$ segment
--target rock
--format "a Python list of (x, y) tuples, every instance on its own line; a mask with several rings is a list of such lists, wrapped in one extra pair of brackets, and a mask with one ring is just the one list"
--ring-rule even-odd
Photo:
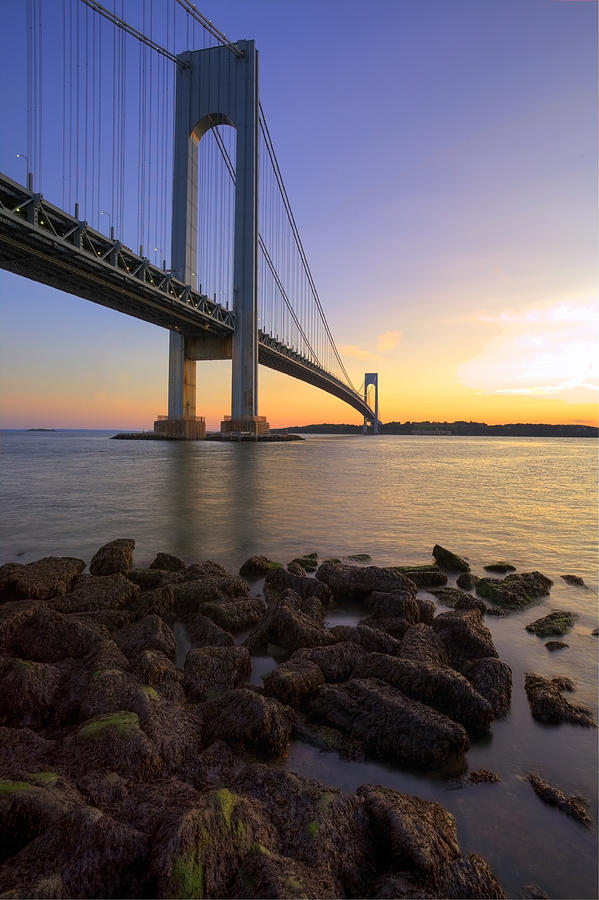
[(54, 599), (51, 605), (63, 613), (86, 612), (101, 610), (120, 610), (140, 593), (140, 588), (121, 573), (111, 575), (101, 576), (82, 574), (77, 577), (70, 591)]
[(411, 593), (414, 597), (416, 593), (416, 585), (406, 576), (389, 568), (351, 566), (340, 563), (325, 562), (318, 568), (315, 579), (328, 585), (337, 601), (358, 601), (363, 600), (374, 591), (385, 593), (404, 592)]
[(400, 640), (392, 636), (376, 626), (376, 621), (371, 620), (369, 625), (364, 622), (360, 622), (355, 628), (351, 628), (349, 633), (345, 636), (345, 640), (353, 641), (358, 644), (367, 652), (372, 652), (386, 654), (393, 656), (399, 655), (401, 644)]
[(401, 642), (400, 651), (400, 657), (435, 666), (444, 666), (448, 664), (448, 656), (442, 641), (429, 625), (420, 623), (410, 627), (406, 632)]
[(446, 649), (451, 667), (459, 670), (472, 660), (487, 657), (498, 657), (494, 644), (491, 633), (483, 623), (480, 611), (474, 609), (463, 612), (449, 612), (438, 615), (434, 620), (431, 627), (440, 638)]
[(116, 772), (124, 777), (142, 781), (154, 778), (161, 768), (162, 762), (155, 746), (141, 728), (138, 713), (126, 710), (120, 710), (85, 722), (58, 747), (54, 755), (55, 762), (66, 768), (72, 775), (79, 776), (85, 774), (92, 768)]
[(201, 562), (190, 565), (180, 572), (176, 573), (176, 583), (187, 582), (205, 579), (218, 579), (231, 577), (224, 567), (215, 561), (210, 560), (206, 560)]
[(152, 702), (160, 697), (150, 685), (141, 685), (134, 675), (129, 672), (114, 668), (96, 669), (91, 675), (86, 695), (82, 699), (79, 712), (79, 720), (94, 719), (124, 710), (131, 711), (139, 716), (143, 724), (148, 718)]
[(207, 603), (227, 601), (234, 598), (238, 599), (246, 598), (250, 586), (241, 577), (225, 575), (209, 575), (180, 582), (173, 583), (177, 618), (185, 622), (191, 616), (198, 612), (205, 613), (202, 607)]
[(566, 643), (561, 641), (549, 641), (545, 643), (545, 647), (550, 651), (555, 651), (561, 649), (567, 648), (570, 646)]
[(449, 667), (439, 667), (407, 659), (395, 658), (379, 653), (371, 653), (363, 656), (356, 663), (352, 677), (381, 680), (399, 690), (406, 696), (429, 706), (453, 720), (463, 725), (471, 736), (482, 734), (489, 731), (494, 716), (492, 706), (481, 694), (477, 692), (466, 678)]
[(246, 629), (255, 625), (263, 619), (266, 613), (267, 607), (265, 600), (260, 597), (249, 597), (235, 600), (223, 601), (210, 601), (201, 605), (201, 614), (211, 620), (222, 629), (234, 633)]
[(402, 618), (412, 624), (420, 622), (420, 611), (415, 598), (415, 591), (411, 590), (398, 590), (391, 592), (372, 591), (364, 600), (364, 604), (374, 617)]
[(437, 612), (437, 608), (434, 602), (428, 597), (418, 594), (416, 597), (416, 601), (419, 609), (420, 617), (420, 622), (427, 625), (431, 625), (434, 618)]
[(525, 689), (533, 717), (546, 723), (557, 724), (563, 722), (567, 722), (587, 727), (597, 727), (588, 708), (580, 704), (572, 704), (561, 695), (561, 690), (573, 690), (573, 684), (570, 679), (560, 678), (548, 679), (533, 673), (526, 673), (525, 678)]
[(596, 628), (590, 633), (594, 636), (599, 636), (599, 628)]
[(512, 687), (512, 671), (509, 665), (502, 660), (492, 657), (475, 659), (465, 670), (466, 676), (476, 691), (490, 703), (496, 718), (502, 718), (506, 716), (510, 708)]
[(470, 566), (467, 561), (450, 551), (439, 545), (435, 545), (432, 550), (432, 554), (439, 566), (452, 572), (470, 572)]
[(293, 655), (292, 660), (300, 658), (307, 660), (317, 665), (321, 671), (326, 682), (340, 682), (349, 679), (359, 658), (364, 654), (363, 648), (354, 642), (340, 642), (330, 646), (323, 646), (310, 649), (300, 649)]
[(64, 615), (43, 605), (28, 610), (27, 614), (19, 615), (17, 610), (12, 623), (4, 622), (7, 632), (12, 624), (13, 630), (7, 645), (11, 652), (15, 655), (28, 660), (46, 663), (55, 663), (61, 660), (72, 658), (80, 658), (101, 645), (108, 636), (108, 632), (85, 621), (77, 615)]
[(443, 871), (438, 887), (438, 896), (445, 898), (505, 898), (506, 896), (486, 861), (475, 854), (471, 854), (469, 857), (456, 860)]
[(447, 584), (448, 579), (446, 574), (436, 565), (424, 565), (420, 566), (397, 566), (389, 567), (394, 571), (406, 576), (416, 585), (418, 589), (426, 589), (434, 587), (441, 587)]
[(476, 593), (485, 599), (489, 599), (503, 607), (511, 610), (523, 608), (533, 602), (537, 598), (548, 594), (553, 582), (548, 578), (537, 571), (529, 573), (510, 574), (502, 580), (490, 578), (480, 578), (476, 585)]
[(306, 577), (307, 573), (303, 566), (295, 559), (288, 564), (287, 569), (291, 574), (301, 577)]
[(120, 573), (126, 573), (132, 566), (132, 557), (136, 542), (132, 539), (116, 539), (102, 546), (96, 553), (92, 559), (89, 566), (91, 574), (99, 576)]
[(465, 591), (469, 591), (473, 590), (478, 582), (479, 578), (470, 572), (461, 572), (458, 576), (456, 580), (457, 586)]
[(463, 597), (458, 599), (455, 605), (456, 612), (466, 611), (472, 609), (478, 609), (483, 614), (488, 613), (488, 608), (484, 602), (484, 601), (477, 597), (468, 594), (464, 594)]
[(292, 590), (287, 589), (283, 596), (282, 605), (271, 609), (257, 629), (250, 634), (245, 643), (252, 654), (266, 652), (269, 642), (290, 651), (303, 647), (315, 647), (330, 644), (335, 640), (329, 631), (316, 622), (313, 617), (307, 615), (297, 608), (299, 599)]
[(0, 720), (3, 724), (40, 729), (49, 723), (53, 715), (55, 698), (60, 688), (61, 674), (56, 666), (44, 663), (6, 657), (0, 657)]
[[(360, 625), (366, 627), (382, 632), (399, 641), (401, 641), (406, 631), (412, 626), (407, 620), (401, 617), (394, 617), (370, 615), (360, 621)], [(354, 631), (351, 627), (346, 637), (341, 639), (350, 640), (354, 640)], [(345, 626), (335, 626), (330, 632), (337, 634), (339, 628)]]
[(554, 610), (549, 614), (526, 625), (526, 630), (541, 637), (549, 637), (553, 635), (563, 635), (570, 629), (578, 618), (576, 613), (560, 610)]
[(541, 776), (534, 774), (529, 774), (528, 779), (538, 797), (545, 803), (556, 807), (567, 815), (572, 817), (589, 829), (592, 827), (592, 820), (587, 810), (589, 802), (580, 796), (574, 795), (569, 796), (565, 794), (560, 790), (546, 782)]
[(167, 553), (159, 552), (149, 567), (151, 569), (172, 572), (179, 572), (185, 569), (185, 564), (182, 560), (175, 556)]
[(240, 568), (239, 574), (244, 577), (258, 578), (267, 574), (270, 570), (272, 565), (268, 558), (262, 555), (254, 555), (247, 559)]
[(0, 771), (3, 777), (12, 778), (21, 778), (23, 772), (40, 770), (46, 767), (46, 760), (54, 746), (54, 742), (42, 737), (29, 728), (22, 726), (15, 728), (0, 726)]
[(66, 593), (71, 589), (75, 580), (85, 567), (84, 560), (68, 557), (47, 557), (25, 565), (14, 563), (10, 563), (0, 566), (0, 601), (6, 601), (30, 598), (44, 600)]
[(560, 576), (567, 583), (571, 585), (577, 586), (586, 587), (584, 580), (579, 576), (574, 575), (570, 574)]
[(305, 701), (306, 710), (311, 718), (339, 729), (361, 743), (366, 753), (396, 762), (430, 769), (437, 768), (446, 762), (450, 754), (461, 755), (469, 749), (469, 740), (463, 727), (418, 701), (408, 699), (399, 691), (380, 681), (353, 679), (343, 684), (325, 685), (317, 694)]
[(215, 698), (225, 691), (235, 687), (248, 678), (251, 672), (251, 658), (247, 648), (235, 645), (234, 646), (206, 647), (189, 650), (185, 661), (183, 687), (190, 701), (196, 703)]
[(312, 595), (316, 596), (322, 603), (325, 607), (329, 606), (331, 599), (331, 591), (326, 585), (314, 578), (298, 576), (282, 568), (278, 568), (270, 571), (266, 577), (265, 582), (265, 586), (267, 585), (282, 595), (286, 589), (290, 589), (301, 598), (306, 598)]
[(173, 588), (170, 584), (166, 584), (152, 590), (145, 591), (136, 598), (129, 606), (136, 618), (140, 618), (150, 615), (158, 615), (170, 624), (174, 623), (176, 616), (176, 608)]
[(544, 891), (536, 884), (527, 884), (526, 887), (526, 894), (522, 895), (526, 898), (532, 898), (532, 900), (548, 900), (548, 894)]
[(219, 626), (209, 618), (199, 613), (188, 618), (187, 627), (188, 633), (192, 640), (202, 646), (230, 646), (236, 643), (232, 634)]
[(505, 574), (509, 572), (516, 572), (516, 567), (504, 561), (498, 561), (498, 562), (491, 564), (483, 566), (486, 571), (501, 574)]
[(467, 602), (471, 598), (460, 589), (449, 587), (444, 587), (437, 589), (431, 589), (427, 591), (434, 596), (444, 605), (451, 608), (454, 608), (458, 602), (463, 601)]
[(170, 659), (174, 660), (175, 656), (176, 643), (172, 629), (157, 615), (149, 615), (123, 628), (114, 634), (114, 639), (117, 645), (128, 658), (133, 658), (146, 650), (153, 650), (161, 652)]
[(163, 584), (171, 577), (171, 573), (165, 570), (161, 570), (148, 568), (135, 568), (127, 571), (126, 576), (129, 580), (138, 585), (142, 591), (148, 591), (159, 587)]
[(221, 739), (244, 747), (265, 757), (279, 756), (286, 750), (295, 718), (293, 711), (276, 700), (262, 696), (255, 692), (246, 688), (238, 688), (228, 692), (221, 697), (203, 704), (201, 710), (203, 725), (203, 737), (206, 744)]
[(297, 708), (305, 696), (319, 689), (324, 683), (325, 679), (319, 666), (308, 659), (299, 657), (294, 657), (263, 676), (264, 694), (276, 698), (283, 704)]
[(475, 784), (486, 783), (490, 784), (499, 783), (501, 780), (497, 774), (483, 768), (477, 770), (471, 771), (468, 776), (468, 782)]
[(317, 556), (316, 552), (304, 556), (296, 558), (289, 563), (287, 567), (288, 571), (292, 571), (290, 566), (295, 564), (304, 570), (304, 574), (308, 573), (312, 573), (316, 571), (318, 567)]
[(145, 650), (136, 657), (135, 664), (135, 669), (143, 683), (149, 685), (158, 685), (165, 681), (178, 681), (179, 677), (174, 662), (163, 653), (155, 650)]

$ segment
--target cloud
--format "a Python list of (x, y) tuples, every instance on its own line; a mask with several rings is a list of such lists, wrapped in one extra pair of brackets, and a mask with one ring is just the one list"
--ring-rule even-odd
[(376, 355), (367, 350), (354, 345), (339, 345), (338, 348), (340, 354), (345, 357), (361, 359), (377, 359)]
[(469, 322), (480, 322), (488, 324), (513, 325), (562, 325), (568, 323), (576, 324), (599, 325), (599, 307), (595, 306), (575, 303), (562, 302), (554, 305), (537, 305), (525, 307), (518, 309), (509, 308), (496, 312), (479, 311), (461, 318), (460, 321)]
[(387, 331), (378, 336), (377, 343), (377, 352), (384, 353), (393, 349), (396, 347), (399, 341), (401, 333), (398, 329), (394, 331)]

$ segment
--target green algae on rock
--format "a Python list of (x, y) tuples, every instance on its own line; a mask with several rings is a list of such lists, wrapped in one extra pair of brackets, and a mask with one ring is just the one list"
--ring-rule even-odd
[(510, 574), (503, 579), (481, 578), (476, 584), (476, 593), (483, 598), (488, 599), (509, 610), (519, 609), (531, 604), (538, 598), (548, 594), (553, 583), (549, 578), (536, 571), (529, 573)]
[(456, 554), (437, 544), (433, 547), (432, 554), (439, 566), (453, 572), (470, 572), (470, 566), (466, 560)]
[(565, 634), (574, 624), (578, 617), (576, 613), (560, 610), (554, 610), (549, 614), (532, 622), (525, 626), (527, 631), (535, 634), (540, 637), (549, 637), (555, 635), (559, 636)]

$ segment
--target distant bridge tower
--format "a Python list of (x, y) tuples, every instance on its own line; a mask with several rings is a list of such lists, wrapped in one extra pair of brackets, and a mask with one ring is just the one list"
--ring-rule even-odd
[(198, 143), (212, 126), (225, 124), (237, 128), (233, 275), (233, 306), (236, 316), (236, 332), (230, 336), (207, 335), (191, 338), (175, 331), (170, 331), (168, 420), (154, 427), (190, 438), (202, 437), (205, 425), (196, 419), (196, 359), (232, 359), (232, 392), (231, 415), (220, 425), (223, 431), (265, 433), (269, 427), (265, 418), (257, 415), (258, 326), (257, 299), (258, 196), (258, 138), (259, 116), (258, 83), (258, 54), (253, 40), (237, 42), (238, 56), (230, 47), (222, 46), (182, 53), (179, 57), (186, 67), (178, 67), (176, 90), (171, 260), (175, 277), (194, 287), (198, 244)]
[[(377, 435), (379, 432), (378, 399), (378, 373), (365, 373), (364, 380), (364, 403), (368, 402), (367, 394), (369, 386), (373, 385), (375, 390), (374, 419), (372, 423), (373, 428), (372, 433)], [(363, 430), (366, 434), (368, 427), (368, 420), (365, 416), (364, 421)]]

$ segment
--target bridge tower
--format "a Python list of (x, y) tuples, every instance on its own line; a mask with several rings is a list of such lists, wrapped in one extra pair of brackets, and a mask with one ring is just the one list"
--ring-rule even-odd
[(155, 430), (178, 433), (189, 439), (203, 438), (205, 431), (203, 420), (196, 420), (196, 359), (232, 359), (232, 393), (231, 416), (225, 416), (220, 428), (224, 432), (250, 432), (255, 435), (266, 433), (269, 427), (265, 417), (257, 415), (258, 326), (257, 299), (258, 198), (258, 131), (259, 125), (258, 54), (253, 40), (236, 43), (239, 55), (226, 45), (182, 53), (179, 57), (184, 66), (178, 67), (176, 89), (171, 262), (174, 276), (194, 287), (198, 242), (198, 178), (198, 144), (204, 134), (213, 126), (225, 124), (236, 128), (236, 169), (233, 271), (233, 307), (236, 317), (236, 331), (231, 337), (208, 335), (193, 338), (177, 331), (170, 331), (168, 420), (155, 423)]
[[(378, 399), (378, 373), (365, 373), (364, 380), (364, 402), (368, 403), (367, 395), (368, 387), (372, 385), (375, 390), (375, 397), (373, 429), (372, 434), (379, 434)], [(368, 418), (364, 418), (363, 432), (366, 433), (368, 428)]]

